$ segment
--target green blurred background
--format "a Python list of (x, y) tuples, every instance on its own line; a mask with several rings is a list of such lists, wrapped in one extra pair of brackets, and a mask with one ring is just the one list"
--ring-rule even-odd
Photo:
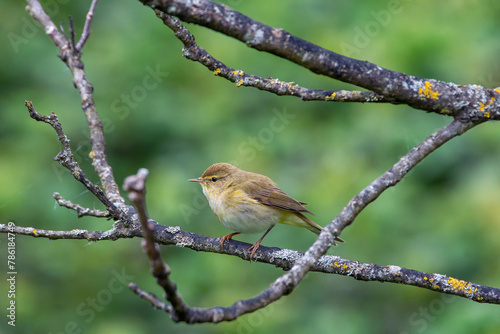
[[(308, 202), (318, 224), (327, 225), (356, 193), (396, 162), (407, 151), (452, 119), (402, 106), (305, 102), (293, 97), (280, 97), (251, 88), (238, 87), (181, 56), (182, 45), (150, 10), (136, 1), (100, 1), (95, 13), (91, 37), (82, 52), (88, 78), (94, 87), (96, 104), (106, 129), (107, 149), (118, 183), (141, 167), (149, 168), (148, 203), (150, 216), (164, 225), (178, 225), (185, 230), (212, 236), (222, 236), (229, 232), (217, 222), (205, 201), (200, 205), (201, 188), (185, 180), (198, 176), (212, 163), (226, 161), (273, 178), (283, 190), (300, 200)], [(500, 325), (499, 308), (403, 285), (358, 282), (348, 277), (310, 273), (295, 292), (272, 306), (229, 323), (197, 325), (174, 324), (165, 313), (156, 311), (124, 286), (130, 280), (160, 296), (137, 238), (113, 242), (55, 241), (18, 236), (16, 240), (17, 260), (17, 320), (15, 329), (6, 324), (7, 287), (5, 278), (0, 281), (1, 307), (0, 333), (248, 333), (302, 332), (383, 333), (499, 333)], [(347, 242), (328, 253), (367, 263), (398, 265), (426, 272), (435, 272), (490, 286), (500, 287), (499, 137), (498, 124), (491, 121), (446, 144), (372, 204), (341, 235)], [(88, 131), (72, 79), (51, 41), (24, 10), (25, 1), (0, 3), (0, 87), (0, 222), (46, 229), (110, 229), (112, 222), (101, 219), (76, 217), (76, 213), (57, 206), (51, 195), (55, 192), (78, 204), (103, 209), (97, 200), (52, 160), (60, 148), (53, 129), (30, 119), (23, 100), (30, 99), (41, 114), (57, 113), (81, 166), (92, 180), (98, 181), (88, 157), (89, 149)], [(224, 3), (264, 23), (281, 28), (331, 50), (412, 75), (465, 84), (500, 86), (499, 2), (465, 0), (449, 2), (421, 1), (324, 1), (231, 1)], [(163, 253), (184, 298), (192, 306), (231, 305), (234, 301), (256, 295), (283, 272), (275, 267), (221, 255), (200, 253), (174, 247), (163, 247)], [(198, 26), (188, 25), (201, 47), (231, 67), (317, 89), (350, 89), (354, 87), (315, 75), (305, 69)], [(316, 237), (305, 230), (280, 225), (266, 238), (263, 244), (305, 251)], [(79, 35), (90, 1), (73, 2), (52, 0), (43, 3), (50, 8), (54, 22), (67, 28), (68, 15), (72, 15)], [(143, 81), (153, 70), (161, 73), (154, 82), (146, 90)], [(7, 253), (6, 235), (0, 235), (0, 254)], [(285, 111), (290, 117), (287, 123), (272, 120)], [(258, 235), (237, 236), (239, 240), (254, 243)], [(0, 256), (0, 268), (6, 273), (6, 258)], [(277, 124), (279, 129), (272, 132), (270, 124)]]

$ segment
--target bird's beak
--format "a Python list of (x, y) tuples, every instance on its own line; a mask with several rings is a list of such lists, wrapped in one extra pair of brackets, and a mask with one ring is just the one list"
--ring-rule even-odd
[(200, 178), (195, 178), (197, 179), (190, 179), (187, 181), (192, 182), (196, 182), (201, 183), (204, 181)]

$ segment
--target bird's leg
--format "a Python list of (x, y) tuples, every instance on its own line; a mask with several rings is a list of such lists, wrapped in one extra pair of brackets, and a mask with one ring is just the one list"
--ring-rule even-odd
[(264, 238), (271, 230), (274, 226), (274, 225), (270, 227), (258, 241), (247, 250), (247, 252), (249, 252), (251, 251), (250, 257), (250, 261), (251, 261), (256, 251), (260, 246), (261, 242)]
[(234, 232), (232, 233), (231, 233), (223, 237), (221, 237), (220, 244), (221, 244), (221, 248), (223, 248), (224, 244), (224, 242), (227, 240), (229, 240), (234, 236), (242, 233), (238, 232)]

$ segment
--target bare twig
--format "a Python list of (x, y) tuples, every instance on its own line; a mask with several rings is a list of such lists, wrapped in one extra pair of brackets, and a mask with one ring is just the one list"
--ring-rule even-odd
[(140, 297), (144, 299), (150, 303), (155, 309), (159, 309), (164, 311), (168, 313), (172, 313), (173, 311), (171, 306), (166, 304), (160, 300), (157, 296), (151, 293), (147, 292), (143, 290), (134, 283), (129, 283), (128, 287), (131, 291), (135, 293)]
[(110, 218), (111, 216), (109, 211), (104, 211), (93, 209), (86, 208), (78, 204), (75, 204), (70, 201), (65, 199), (60, 196), (61, 195), (57, 192), (53, 194), (53, 197), (59, 205), (75, 211), (76, 211), (79, 218), (85, 216), (93, 216), (99, 218)]
[(349, 102), (385, 102), (398, 103), (393, 99), (389, 99), (382, 95), (368, 91), (355, 91), (339, 90), (335, 91), (327, 90), (315, 90), (302, 87), (292, 82), (285, 82), (272, 78), (265, 78), (255, 75), (250, 75), (243, 72), (227, 66), (223, 63), (216, 59), (205, 50), (198, 46), (193, 35), (184, 27), (180, 21), (172, 16), (166, 14), (160, 10), (155, 9), (156, 15), (163, 20), (164, 24), (171, 28), (178, 39), (184, 44), (183, 55), (188, 59), (199, 62), (213, 72), (215, 75), (223, 77), (239, 86), (246, 86), (253, 87), (273, 93), (277, 95), (284, 95), (295, 96), (307, 101), (317, 100), (322, 101)]
[(419, 109), (459, 118), (464, 121), (475, 121), (500, 120), (500, 87), (493, 89), (486, 89), (478, 85), (459, 85), (431, 79), (425, 79), (386, 69), (375, 64), (346, 57), (299, 38), (282, 29), (271, 27), (250, 18), (224, 5), (207, 0), (197, 0), (195, 5), (189, 0), (139, 0), (144, 4), (157, 11), (176, 16), (185, 22), (198, 24), (239, 40), (253, 48), (282, 57), (320, 74), (365, 88), (381, 95), (388, 99)]
[(165, 298), (171, 303), (172, 307), (168, 309), (171, 316), (174, 321), (185, 321), (190, 310), (188, 306), (183, 300), (178, 292), (176, 284), (170, 280), (170, 268), (162, 261), (161, 254), (159, 247), (154, 243), (155, 221), (149, 221), (146, 212), (145, 191), (145, 184), (149, 171), (143, 168), (139, 170), (137, 174), (127, 177), (124, 182), (123, 189), (129, 191), (129, 198), (133, 203), (137, 210), (139, 220), (141, 224), (143, 232), (143, 237), (142, 246), (149, 259), (152, 275), (157, 278), (157, 283), (165, 290)]
[(83, 31), (80, 39), (76, 45), (75, 49), (79, 52), (81, 52), (81, 50), (85, 44), (90, 34), (90, 28), (95, 9), (97, 4), (98, 0), (93, 0), (91, 4), (90, 8), (86, 16), (86, 20), (85, 22)]
[(32, 103), (29, 101), (25, 101), (25, 104), (28, 109), (31, 118), (49, 124), (56, 131), (59, 140), (63, 148), (54, 159), (60, 163), (63, 166), (68, 169), (73, 177), (80, 182), (106, 206), (114, 218), (117, 219), (127, 220), (129, 218), (109, 200), (101, 189), (89, 180), (75, 159), (70, 147), (69, 140), (63, 131), (62, 126), (59, 122), (56, 114), (52, 113), (48, 116), (42, 115), (35, 110)]
[[(106, 153), (104, 133), (102, 123), (97, 112), (93, 97), (93, 88), (86, 78), (83, 64), (80, 58), (81, 54), (74, 51), (77, 47), (69, 41), (57, 28), (43, 9), (38, 0), (27, 0), (28, 4), (27, 9), (31, 16), (41, 24), (60, 52), (60, 57), (66, 64), (70, 70), (73, 76), (73, 82), (80, 95), (83, 110), (90, 130), (90, 134), (92, 145), (92, 150), (89, 154), (93, 161), (93, 166), (101, 181), (105, 194), (114, 205), (126, 212), (128, 208), (125, 204), (123, 197), (120, 195), (119, 188), (114, 178), (112, 169), (108, 162)], [(87, 37), (90, 29), (91, 16), (87, 18), (86, 25), (90, 25), (88, 29), (83, 31), (87, 36), (80, 40), (82, 48)], [(91, 6), (90, 12), (93, 12), (93, 7), (95, 7), (95, 1)]]
[(458, 120), (455, 120), (450, 123), (430, 136), (404, 156), (386, 172), (375, 180), (352, 199), (339, 215), (326, 228), (328, 232), (334, 232), (339, 233), (347, 226), (352, 223), (354, 219), (367, 205), (375, 200), (386, 189), (395, 185), (413, 168), (426, 157), (451, 139), (462, 134), (476, 126), (476, 123), (468, 122), (464, 123)]

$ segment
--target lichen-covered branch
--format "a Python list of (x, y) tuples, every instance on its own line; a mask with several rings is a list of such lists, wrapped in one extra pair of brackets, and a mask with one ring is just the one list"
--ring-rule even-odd
[[(331, 255), (322, 255), (309, 271), (348, 276), (357, 280), (395, 283), (418, 287), (466, 298), (481, 303), (500, 304), (500, 289), (486, 286), (435, 273), (427, 273), (392, 265), (386, 266), (358, 262)], [(230, 240), (222, 250), (220, 246), (220, 239), (189, 232), (183, 231), (177, 226), (167, 226), (154, 224), (154, 241), (159, 244), (168, 245), (190, 249), (196, 251), (216, 253), (239, 257), (246, 260), (248, 257), (246, 251), (250, 245), (236, 240)], [(93, 241), (117, 240), (124, 238), (142, 237), (142, 227), (138, 222), (126, 227), (117, 223), (112, 229), (105, 231), (91, 231), (80, 229), (69, 231), (60, 231), (36, 229), (32, 227), (16, 226), (12, 228), (5, 224), (0, 224), (0, 233), (13, 233), (40, 238), (56, 239), (69, 239)], [(273, 265), (284, 270), (290, 270), (296, 261), (304, 254), (293, 250), (261, 246), (256, 261)], [(129, 287), (136, 293), (156, 307), (163, 304), (153, 295), (143, 291), (137, 287)], [(169, 308), (164, 304), (161, 308), (170, 313)]]
[(273, 54), (291, 61), (320, 74), (368, 89), (383, 96), (387, 99), (408, 105), (417, 109), (453, 116), (464, 121), (474, 121), (500, 120), (500, 88), (488, 89), (478, 85), (462, 85), (417, 77), (383, 68), (375, 64), (346, 57), (299, 38), (282, 29), (271, 27), (248, 17), (224, 5), (207, 0), (139, 0), (145, 5), (169, 15), (173, 15), (185, 22), (198, 24), (237, 39), (255, 49)]
[(314, 101), (357, 102), (390, 102), (395, 103), (397, 102), (379, 94), (370, 91), (324, 90), (315, 90), (302, 87), (292, 82), (285, 82), (272, 78), (265, 78), (255, 75), (246, 74), (245, 72), (230, 67), (216, 59), (205, 50), (197, 45), (194, 37), (182, 24), (178, 19), (159, 10), (155, 9), (157, 16), (162, 19), (165, 24), (172, 29), (175, 35), (184, 44), (183, 55), (188, 59), (199, 62), (210, 70), (216, 75), (235, 83), (237, 87), (244, 86), (254, 87), (258, 89), (267, 91), (279, 95), (295, 96), (307, 101)]

